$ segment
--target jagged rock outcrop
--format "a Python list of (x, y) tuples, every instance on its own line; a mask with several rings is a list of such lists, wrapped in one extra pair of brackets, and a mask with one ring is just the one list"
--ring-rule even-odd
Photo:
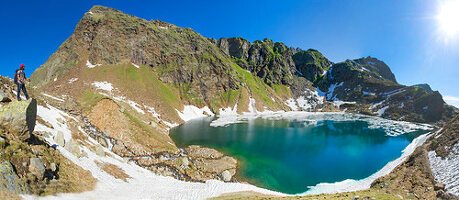
[(9, 133), (7, 136), (15, 137), (24, 140), (28, 139), (33, 131), (35, 126), (36, 121), (37, 109), (37, 101), (34, 99), (27, 101), (19, 101), (13, 102), (6, 106), (0, 107), (0, 128)]

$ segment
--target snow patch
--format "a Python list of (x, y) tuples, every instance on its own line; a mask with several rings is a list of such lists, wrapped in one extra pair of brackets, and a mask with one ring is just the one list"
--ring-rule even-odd
[(55, 100), (63, 102), (66, 100), (59, 98), (58, 98), (45, 93), (41, 93), (42, 95)]
[(365, 95), (375, 95), (377, 94), (373, 92), (369, 92), (363, 91), (361, 92)]
[(237, 103), (233, 108), (227, 107), (229, 108), (220, 108), (219, 111), (219, 116), (223, 116), (227, 115), (225, 116), (232, 115), (237, 115)]
[(136, 103), (136, 102), (129, 100), (127, 100), (126, 103), (127, 103), (138, 112), (142, 114), (146, 114), (145, 113), (140, 107), (139, 109), (139, 104)]
[(141, 67), (133, 63), (131, 63), (133, 66), (139, 69)]
[(151, 115), (157, 119), (160, 120), (160, 114), (159, 114), (156, 112), (154, 107), (145, 106), (144, 104), (144, 106)]
[(452, 148), (450, 154), (444, 159), (436, 156), (436, 152), (432, 151), (428, 152), (428, 156), (431, 169), (435, 179), (438, 182), (445, 184), (445, 191), (458, 197), (459, 197), (459, 143), (456, 143)]
[(206, 106), (202, 108), (199, 108), (193, 105), (185, 105), (184, 108), (185, 109), (181, 112), (177, 110), (176, 110), (181, 119), (185, 121), (185, 122), (193, 119), (210, 116), (214, 116), (214, 113)]
[(386, 106), (380, 109), (375, 113), (377, 113), (379, 117), (381, 117), (389, 107), (390, 106)]
[(103, 64), (98, 64), (94, 65), (89, 62), (89, 60), (87, 60), (86, 66), (89, 68), (94, 68), (98, 66), (101, 66)]
[(338, 87), (340, 87), (345, 83), (343, 82), (339, 83), (339, 84), (337, 83), (331, 84), (329, 88), (326, 97), (327, 95), (327, 100), (339, 101), (337, 100), (340, 100), (336, 98), (336, 94), (335, 96), (333, 96), (334, 90)]
[(248, 109), (249, 113), (257, 113), (256, 106), (255, 108), (256, 102), (256, 100), (254, 98), (250, 97), (249, 100)]
[(95, 81), (97, 82), (93, 82), (91, 85), (95, 86), (97, 89), (104, 90), (110, 92), (114, 89), (114, 88), (111, 83), (105, 81), (103, 82), (99, 82)]
[(293, 98), (289, 98), (291, 99), (288, 99), (285, 103), (291, 110), (296, 111), (298, 110), (298, 105), (297, 107), (295, 100)]
[(71, 78), (73, 79), (69, 79), (68, 83), (71, 84), (77, 81), (79, 79), (77, 78)]

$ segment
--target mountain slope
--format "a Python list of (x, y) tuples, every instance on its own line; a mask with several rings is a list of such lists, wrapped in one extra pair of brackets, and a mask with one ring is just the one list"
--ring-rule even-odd
[[(181, 119), (176, 110), (182, 111), (189, 104), (202, 108), (206, 106), (214, 113), (219, 113), (221, 109), (229, 108), (238, 113), (247, 112), (252, 106), (256, 111), (301, 109), (305, 110), (335, 110), (316, 93), (315, 87), (319, 88), (319, 94), (324, 95), (328, 101), (357, 102), (353, 106), (345, 105), (341, 108), (349, 111), (401, 120), (432, 123), (448, 120), (456, 110), (447, 107), (438, 92), (425, 91), (416, 86), (413, 90), (397, 83), (394, 75), (385, 63), (371, 57), (352, 60), (334, 64), (316, 50), (306, 50), (290, 48), (280, 42), (274, 42), (270, 39), (258, 40), (252, 43), (242, 38), (222, 38), (218, 40), (206, 38), (188, 28), (182, 28), (157, 20), (144, 20), (107, 7), (95, 6), (85, 14), (76, 27), (74, 32), (45, 63), (32, 76), (32, 84), (42, 91), (69, 96), (80, 99), (94, 89), (89, 83), (108, 81), (122, 96), (135, 102), (144, 104), (152, 108), (167, 121), (171, 123), (180, 123)], [(388, 99), (399, 90), (411, 92), (410, 99)], [(337, 103), (337, 108), (343, 103)]]

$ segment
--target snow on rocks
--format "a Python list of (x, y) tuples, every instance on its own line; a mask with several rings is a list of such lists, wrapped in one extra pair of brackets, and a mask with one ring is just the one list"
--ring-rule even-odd
[(444, 159), (436, 156), (436, 152), (432, 151), (428, 152), (428, 156), (431, 169), (435, 179), (438, 182), (445, 184), (445, 191), (454, 195), (457, 197), (459, 196), (459, 144), (457, 143), (451, 148), (453, 148), (448, 156)]
[(64, 141), (67, 142), (72, 138), (71, 132), (66, 122), (67, 118), (74, 119), (74, 118), (62, 111), (56, 108), (49, 105), (46, 107), (39, 105), (37, 108), (37, 115), (41, 118), (48, 123), (52, 125), (53, 129), (42, 124), (38, 123), (35, 128), (35, 131), (39, 131), (51, 133), (48, 137), (44, 136), (47, 142), (52, 145), (57, 144), (57, 143), (54, 139), (58, 134), (59, 131), (63, 135)]
[(389, 107), (390, 106), (385, 106), (383, 107), (376, 112), (376, 115), (377, 113), (379, 117), (381, 117)]
[(159, 114), (156, 112), (154, 107), (150, 107), (145, 105), (144, 106), (153, 117), (159, 120), (160, 120), (160, 114)]
[(386, 101), (384, 100), (380, 102), (372, 105), (369, 107), (370, 110), (375, 108), (381, 105)]
[(86, 66), (89, 68), (94, 68), (98, 66), (101, 66), (103, 64), (96, 64), (94, 65), (89, 62), (89, 60), (87, 60)]
[(111, 83), (105, 81), (103, 82), (97, 82), (97, 81), (90, 84), (96, 87), (96, 88), (100, 90), (104, 90), (110, 92), (114, 89), (114, 88)]
[(295, 100), (293, 98), (289, 98), (291, 99), (288, 99), (285, 103), (291, 110), (296, 111), (298, 110), (298, 105), (297, 107)]
[(215, 114), (206, 106), (202, 108), (199, 108), (195, 106), (191, 105), (185, 105), (184, 108), (185, 109), (181, 112), (177, 110), (176, 110), (181, 119), (185, 121), (185, 122), (194, 119), (209, 116), (214, 116)]
[(79, 79), (77, 78), (72, 78), (70, 79), (69, 79), (68, 83), (71, 84), (77, 81)]

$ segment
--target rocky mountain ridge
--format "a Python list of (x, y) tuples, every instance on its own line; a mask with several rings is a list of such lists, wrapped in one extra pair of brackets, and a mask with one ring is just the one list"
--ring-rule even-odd
[[(68, 95), (67, 90), (55, 86), (64, 84), (58, 80), (71, 79), (70, 74), (81, 79), (88, 69), (87, 64), (96, 63), (103, 66), (135, 65), (145, 67), (150, 74), (146, 79), (157, 79), (168, 91), (157, 95), (159, 99), (155, 101), (163, 117), (167, 117), (170, 121), (180, 122), (174, 110), (182, 110), (184, 105), (194, 105), (198, 107), (208, 106), (212, 112), (219, 113), (219, 109), (232, 108), (237, 105), (237, 113), (247, 112), (250, 99), (255, 99), (257, 111), (270, 110), (292, 110), (287, 100), (298, 109), (311, 111), (330, 110), (326, 104), (315, 104), (311, 106), (300, 105), (300, 98), (310, 102), (315, 101), (323, 95), (329, 103), (338, 102), (333, 110), (344, 110), (357, 113), (375, 115), (396, 120), (430, 123), (446, 121), (458, 111), (446, 104), (438, 92), (430, 91), (418, 86), (408, 87), (397, 83), (394, 75), (385, 63), (375, 58), (370, 57), (336, 63), (332, 63), (318, 51), (313, 49), (305, 50), (289, 47), (280, 42), (274, 42), (270, 39), (258, 40), (252, 43), (243, 38), (222, 38), (218, 40), (206, 38), (188, 28), (181, 28), (174, 25), (156, 20), (149, 21), (125, 14), (117, 10), (96, 5), (80, 20), (74, 32), (48, 60), (32, 75), (33, 85), (43, 90)], [(118, 80), (125, 80), (118, 84), (126, 90), (131, 90), (126, 85), (129, 77), (120, 77), (121, 73), (129, 76), (129, 72), (118, 72), (114, 74), (105, 70), (104, 75), (99, 72), (94, 72), (102, 81), (106, 77), (112, 77)], [(81, 91), (78, 86), (71, 96), (81, 96)], [(164, 96), (172, 97), (165, 100)], [(317, 91), (319, 96), (313, 94)]]

